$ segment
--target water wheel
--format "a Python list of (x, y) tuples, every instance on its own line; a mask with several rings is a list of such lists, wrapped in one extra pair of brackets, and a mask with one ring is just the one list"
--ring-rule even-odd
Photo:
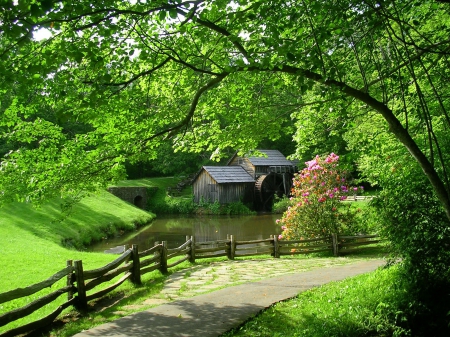
[(274, 197), (276, 195), (281, 198), (283, 194), (286, 194), (285, 189), (283, 175), (274, 173), (271, 173), (266, 175), (262, 175), (257, 178), (255, 185), (255, 199), (254, 197), (255, 205), (255, 209), (261, 211), (271, 211), (273, 203)]

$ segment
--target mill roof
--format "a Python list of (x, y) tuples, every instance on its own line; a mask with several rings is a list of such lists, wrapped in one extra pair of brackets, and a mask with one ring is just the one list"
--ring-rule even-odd
[(247, 182), (251, 183), (255, 182), (251, 175), (240, 166), (203, 166), (203, 169), (210, 174), (213, 179), (218, 183), (242, 183)]
[(249, 161), (255, 166), (292, 166), (292, 162), (286, 159), (286, 158), (280, 151), (276, 150), (257, 150), (260, 152), (266, 154), (266, 157), (260, 157), (252, 156), (248, 157)]

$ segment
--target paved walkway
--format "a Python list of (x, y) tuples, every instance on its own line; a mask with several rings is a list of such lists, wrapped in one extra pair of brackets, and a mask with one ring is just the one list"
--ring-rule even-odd
[[(371, 271), (384, 264), (384, 260), (360, 260), (352, 261), (337, 258), (332, 260), (314, 259), (249, 260), (231, 261), (204, 266), (198, 266), (172, 274), (162, 292), (144, 302), (141, 306), (157, 305), (152, 308), (126, 316), (75, 335), (76, 337), (99, 336), (117, 337), (128, 336), (138, 337), (157, 336), (218, 336), (233, 328), (238, 326), (246, 320), (274, 303), (294, 297), (299, 293), (313, 287)], [(230, 286), (241, 282), (246, 282), (238, 285)]]

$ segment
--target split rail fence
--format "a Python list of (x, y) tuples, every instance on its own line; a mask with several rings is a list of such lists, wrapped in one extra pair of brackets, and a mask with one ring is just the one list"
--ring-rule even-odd
[[(343, 236), (333, 235), (329, 237), (292, 241), (278, 240), (278, 236), (274, 235), (267, 239), (240, 241), (230, 234), (226, 240), (220, 240), (204, 242), (196, 242), (194, 237), (186, 236), (186, 242), (177, 248), (169, 249), (166, 241), (156, 242), (154, 247), (139, 253), (137, 245), (133, 245), (117, 258), (103, 267), (91, 270), (84, 270), (82, 261), (67, 261), (66, 267), (46, 280), (23, 288), (19, 288), (0, 294), (0, 304), (35, 294), (45, 288), (50, 287), (62, 279), (66, 279), (62, 287), (33, 301), (22, 307), (0, 314), (0, 328), (12, 322), (25, 317), (56, 300), (65, 293), (68, 299), (46, 316), (30, 323), (25, 324), (0, 333), (0, 337), (13, 336), (26, 333), (48, 325), (53, 322), (64, 309), (73, 306), (80, 311), (88, 308), (88, 302), (106, 295), (127, 280), (139, 285), (141, 281), (141, 276), (152, 271), (158, 270), (162, 273), (167, 273), (169, 269), (185, 261), (193, 263), (199, 259), (222, 257), (235, 258), (270, 254), (275, 258), (288, 255), (307, 254), (329, 251), (333, 252), (335, 256), (345, 252), (350, 252), (361, 247), (381, 242), (376, 235), (352, 236)], [(100, 290), (94, 289), (102, 284), (122, 275), (112, 284)]]

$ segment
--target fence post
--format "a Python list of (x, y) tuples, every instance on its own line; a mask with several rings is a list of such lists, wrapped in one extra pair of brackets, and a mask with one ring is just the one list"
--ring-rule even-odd
[(190, 263), (195, 263), (195, 237), (193, 236), (190, 237), (191, 242), (190, 251), (190, 257), (189, 259)]
[(279, 249), (278, 237), (279, 236), (275, 235), (273, 237), (274, 254), (274, 258), (280, 258)]
[[(155, 250), (154, 255), (155, 257), (159, 257), (159, 263), (161, 263), (161, 247), (159, 250)], [(160, 243), (159, 241), (155, 241), (154, 244), (155, 247), (161, 244)], [(155, 263), (158, 263), (158, 260), (155, 260)]]
[(75, 272), (77, 287), (77, 295), (78, 301), (77, 299), (76, 307), (79, 309), (86, 310), (87, 308), (87, 302), (85, 286), (83, 275), (83, 269), (82, 262), (81, 260), (77, 260), (75, 261), (74, 262)]
[(337, 234), (334, 233), (331, 235), (332, 239), (332, 244), (333, 254), (334, 256), (338, 256), (339, 254), (339, 247)]
[(138, 250), (138, 245), (133, 243), (132, 248), (132, 258), (133, 262), (132, 273), (132, 277), (131, 279), (134, 285), (135, 284), (140, 285), (141, 283), (140, 266), (140, 262)]
[(168, 272), (167, 267), (167, 254), (168, 256), (167, 247), (167, 241), (162, 241), (162, 245), (160, 257), (161, 257), (160, 264), (160, 269), (161, 273), (165, 274)]
[(230, 235), (230, 250), (229, 259), (234, 260), (236, 251), (236, 242), (234, 238), (234, 235)]
[[(74, 286), (73, 278), (74, 274), (72, 270), (67, 276), (67, 286)], [(69, 302), (73, 297), (73, 291), (71, 290), (69, 290), (67, 294), (68, 297), (67, 298)], [(73, 261), (71, 260), (67, 260), (66, 265), (68, 267), (73, 266)]]

